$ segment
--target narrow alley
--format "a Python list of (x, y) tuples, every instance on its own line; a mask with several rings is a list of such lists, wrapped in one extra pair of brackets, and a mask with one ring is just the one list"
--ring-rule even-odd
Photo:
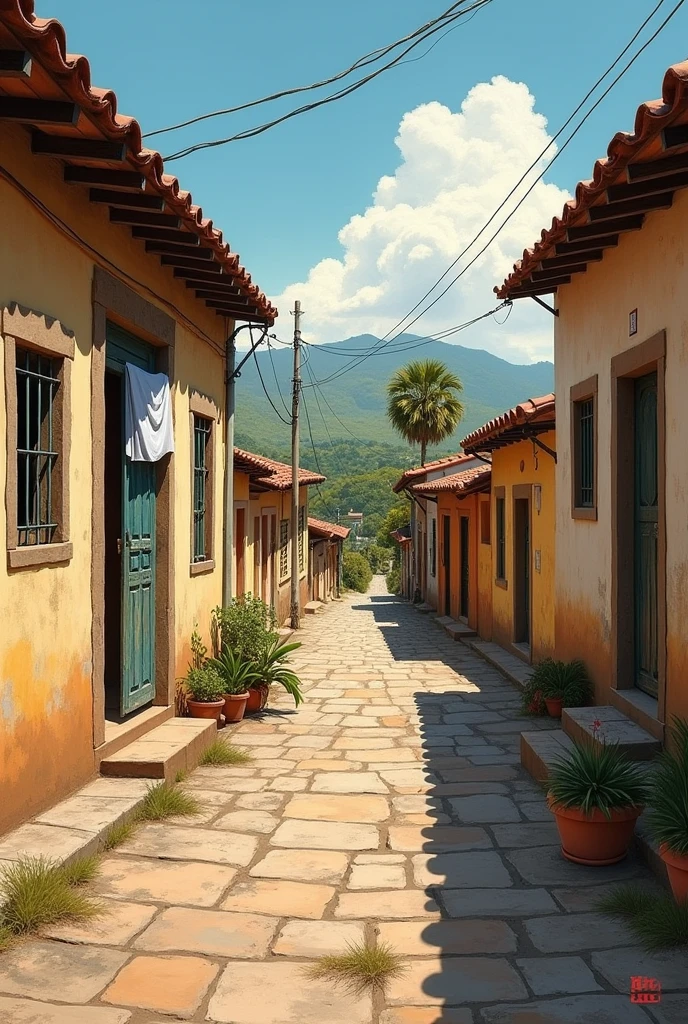
[[(93, 924), (45, 929), (42, 937), (19, 945), (0, 960), (0, 1020), (70, 1024), (160, 1024), (160, 1016), (241, 1024), (622, 1024), (673, 1024), (688, 1019), (688, 984), (683, 953), (650, 956), (635, 946), (623, 926), (595, 912), (596, 899), (614, 882), (640, 876), (655, 886), (648, 870), (634, 859), (603, 869), (581, 868), (562, 859), (544, 794), (519, 765), (520, 696), (498, 673), (404, 602), (386, 594), (383, 577), (376, 577), (368, 596), (350, 595), (304, 623), (302, 648), (294, 659), (308, 695), (297, 713), (284, 698), (260, 720), (245, 720), (232, 735), (255, 759), (245, 767), (196, 769), (185, 784), (204, 807), (197, 819), (144, 825), (134, 838), (104, 858), (96, 886), (109, 910)], [(366, 937), (387, 943), (405, 959), (405, 971), (380, 995), (354, 995), (328, 982), (310, 980), (305, 969), (313, 959)], [(630, 977), (638, 974), (660, 978), (664, 997), (656, 1008), (636, 1006), (629, 999)], [(144, 784), (136, 780), (106, 780), (126, 792)], [(547, 720), (535, 719), (527, 728), (549, 728)]]

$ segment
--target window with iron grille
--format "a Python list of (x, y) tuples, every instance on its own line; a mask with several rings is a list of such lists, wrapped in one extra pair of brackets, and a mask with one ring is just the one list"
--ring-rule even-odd
[(436, 576), (436, 559), (437, 537), (437, 522), (435, 518), (431, 518), (431, 525), (430, 556), (430, 570), (432, 577)]
[(574, 446), (575, 506), (579, 508), (593, 508), (595, 504), (595, 405), (594, 396), (589, 397), (574, 403)]
[(305, 506), (300, 506), (298, 516), (298, 551), (299, 571), (303, 573), (305, 565), (305, 545), (304, 547), (306, 526), (305, 521)]
[(497, 579), (504, 580), (506, 577), (506, 547), (505, 524), (505, 497), (500, 496), (496, 498), (495, 504), (496, 514), (496, 573)]
[(281, 581), (289, 575), (289, 519), (282, 519), (280, 522), (280, 534), (279, 539), (280, 543), (279, 550), (279, 572)]
[(56, 485), (60, 468), (59, 462), (61, 455), (56, 411), (60, 386), (59, 376), (61, 360), (28, 349), (16, 348), (17, 423), (17, 545), (24, 546), (51, 544), (55, 539), (60, 527), (59, 489)]
[(193, 421), (194, 466), (193, 473), (193, 562), (205, 561), (211, 558), (211, 518), (209, 509), (212, 493), (210, 450), (212, 431), (212, 422), (207, 418), (194, 414)]

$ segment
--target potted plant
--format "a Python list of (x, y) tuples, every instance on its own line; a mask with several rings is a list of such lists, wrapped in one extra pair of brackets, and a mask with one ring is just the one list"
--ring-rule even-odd
[(221, 678), (224, 697), (224, 714), (226, 723), (235, 723), (241, 721), (244, 715), (249, 695), (249, 685), (258, 678), (254, 664), (246, 660), (237, 652), (229, 648), (224, 648), (218, 657), (210, 659), (208, 663), (217, 671)]
[(266, 706), (270, 688), (274, 684), (282, 685), (293, 698), (296, 708), (303, 700), (299, 677), (284, 664), (292, 652), (301, 646), (301, 642), (294, 642), (290, 643), (282, 641), (278, 638), (260, 653), (254, 663), (256, 674), (256, 680), (252, 685), (246, 711), (256, 711), (261, 710)]
[(580, 864), (599, 866), (617, 863), (626, 856), (637, 820), (643, 809), (647, 794), (644, 769), (629, 760), (616, 744), (599, 744), (588, 741), (576, 745), (568, 756), (555, 759), (550, 768), (548, 779), (548, 804), (555, 817), (562, 844), (562, 854), (567, 859)]
[(536, 666), (528, 682), (528, 692), (530, 697), (528, 710), (532, 712), (532, 696), (537, 695), (538, 699), (536, 703), (539, 709), (544, 701), (549, 716), (560, 718), (564, 707), (580, 707), (590, 703), (592, 696), (592, 686), (583, 661), (577, 660), (570, 662), (558, 661), (548, 658)]
[(688, 721), (673, 717), (673, 726), (670, 730), (671, 747), (663, 750), (656, 763), (656, 767), (651, 779), (648, 818), (648, 826), (651, 836), (659, 845), (660, 855), (665, 864), (674, 897), (679, 902), (688, 900)]
[(210, 665), (196, 668), (189, 668), (186, 679), (187, 698), (186, 703), (191, 717), (202, 718), (213, 718), (218, 721), (225, 704), (223, 695), (224, 689), (223, 680), (216, 669)]

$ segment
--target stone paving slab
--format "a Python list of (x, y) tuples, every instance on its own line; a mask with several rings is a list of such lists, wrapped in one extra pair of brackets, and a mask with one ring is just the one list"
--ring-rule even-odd
[(452, 958), (419, 959), (406, 962), (404, 973), (391, 981), (387, 995), (387, 1002), (393, 1005), (457, 1005), (473, 1002), (483, 1002), (501, 999), (526, 999), (528, 993), (517, 971), (503, 958), (460, 957)]
[(544, 1001), (530, 1002), (525, 1008), (523, 1003), (490, 1007), (481, 1010), (481, 1020), (487, 1024), (648, 1024), (648, 1017), (640, 1006), (631, 1003), (628, 996), (601, 995), (582, 995)]
[(479, 954), (512, 953), (517, 950), (517, 936), (505, 922), (492, 920), (382, 922), (376, 927), (380, 941), (389, 943), (401, 956), (428, 956), (434, 953), (442, 956)]
[(171, 1014), (184, 1018), (191, 1017), (200, 1005), (205, 994), (218, 972), (218, 967), (206, 959), (197, 957), (166, 957), (138, 956), (129, 962), (102, 996), (104, 1002), (117, 1004)]
[(62, 1002), (83, 1004), (94, 998), (111, 980), (129, 958), (129, 954), (117, 950), (41, 940), (18, 945), (2, 953), (0, 957), (0, 993), (42, 1000), (49, 992), (53, 999)]
[(30, 1000), (0, 997), (0, 1020), (5, 1024), (126, 1024), (131, 1018), (131, 1012), (124, 1009), (88, 1006), (65, 1005), (59, 1006), (52, 1004)]
[(164, 911), (134, 942), (135, 949), (151, 951), (180, 951), (243, 959), (253, 959), (265, 956), (278, 925), (278, 918), (252, 914), (173, 907)]
[(95, 882), (96, 891), (111, 898), (185, 905), (212, 906), (237, 874), (233, 867), (216, 865), (210, 870), (207, 865), (199, 862), (185, 862), (159, 861), (140, 858), (118, 856), (106, 858), (101, 862), (99, 874)]

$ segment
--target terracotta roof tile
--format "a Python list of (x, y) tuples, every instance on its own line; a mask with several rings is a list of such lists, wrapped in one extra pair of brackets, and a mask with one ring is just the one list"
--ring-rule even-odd
[(491, 477), (491, 466), (483, 465), (432, 481), (423, 482), (413, 485), (412, 490), (418, 495), (428, 495), (447, 492), (454, 493), (472, 493), (478, 490), (489, 488)]
[[(542, 229), (540, 238), (531, 249), (524, 250), (521, 260), (514, 264), (513, 272), (494, 290), (499, 298), (507, 298), (521, 287), (529, 283), (530, 276), (543, 260), (555, 255), (555, 244), (567, 241), (567, 232), (571, 227), (588, 223), (588, 209), (606, 205), (608, 198), (605, 193), (611, 185), (628, 185), (627, 166), (668, 157), (662, 138), (663, 131), (671, 125), (688, 123), (688, 61), (669, 67), (665, 74), (662, 87), (662, 99), (644, 102), (636, 110), (634, 132), (617, 132), (609, 143), (606, 157), (595, 162), (591, 179), (579, 181), (575, 190), (575, 198), (566, 202), (561, 217), (554, 217), (549, 228)], [(685, 187), (685, 184), (677, 183), (674, 187)], [(668, 168), (664, 173), (668, 173), (674, 168)]]
[(521, 439), (523, 435), (523, 428), (527, 426), (534, 428), (551, 429), (555, 421), (555, 396), (551, 393), (547, 395), (525, 401), (485, 424), (462, 440), (462, 447), (467, 451), (487, 451)]
[(340, 539), (346, 539), (350, 533), (350, 528), (344, 527), (338, 524), (334, 524), (311, 517), (308, 517), (308, 528), (310, 532), (329, 538), (336, 537)]
[(409, 525), (390, 532), (390, 535), (400, 544), (410, 543), (411, 539), (411, 529)]
[[(235, 467), (238, 471), (250, 474), (252, 480), (269, 490), (290, 490), (292, 483), (292, 472), (291, 465), (282, 463), (235, 447), (234, 451), (235, 461)], [(305, 469), (299, 469), (299, 482), (301, 486), (317, 484), (324, 482), (326, 478), (322, 475)]]
[(398, 492), (406, 487), (409, 482), (417, 477), (427, 475), (427, 473), (435, 471), (439, 469), (450, 468), (461, 463), (473, 458), (473, 456), (468, 456), (463, 453), (458, 453), (453, 455), (443, 457), (421, 466), (415, 467), (406, 471), (393, 486), (393, 491)]
[[(117, 113), (117, 97), (113, 91), (92, 86), (90, 64), (85, 56), (68, 54), (65, 29), (58, 20), (36, 17), (33, 0), (3, 0), (0, 4), (0, 29), (4, 26), (54, 80), (59, 89), (74, 102), (88, 119), (107, 140), (125, 144), (127, 162), (146, 178), (149, 189), (159, 194), (171, 212), (180, 218), (184, 226), (198, 236), (204, 246), (213, 250), (213, 259), (222, 266), (223, 272), (231, 276), (245, 298), (249, 299), (258, 316), (272, 322), (279, 312), (252, 281), (251, 276), (239, 263), (239, 256), (231, 251), (222, 234), (204, 214), (202, 208), (194, 204), (191, 193), (182, 189), (176, 177), (165, 173), (161, 154), (143, 146), (141, 128), (136, 119)], [(166, 91), (170, 101), (174, 104), (174, 90), (169, 86)]]

